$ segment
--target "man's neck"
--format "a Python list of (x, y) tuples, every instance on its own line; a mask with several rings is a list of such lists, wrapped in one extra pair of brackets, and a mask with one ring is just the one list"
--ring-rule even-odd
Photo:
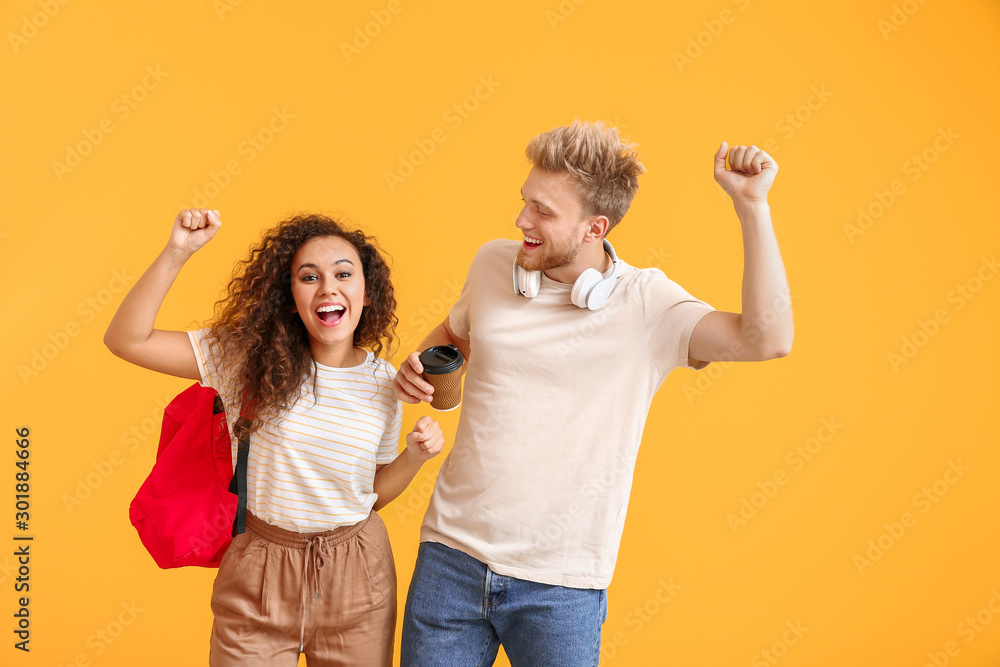
[(554, 281), (567, 284), (574, 284), (579, 276), (588, 268), (594, 268), (603, 274), (612, 266), (612, 260), (605, 250), (602, 242), (599, 247), (599, 253), (592, 257), (584, 258), (583, 250), (572, 264), (543, 272), (545, 276)]

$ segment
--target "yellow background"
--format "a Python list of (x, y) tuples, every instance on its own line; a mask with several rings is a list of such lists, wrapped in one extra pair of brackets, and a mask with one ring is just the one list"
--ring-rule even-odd
[[(206, 320), (233, 263), (265, 227), (295, 210), (336, 214), (376, 234), (393, 259), (404, 350), (411, 350), (454, 300), (475, 248), (492, 237), (518, 238), (512, 224), (527, 166), (522, 149), (533, 135), (577, 118), (606, 120), (637, 142), (649, 171), (625, 223), (611, 235), (620, 256), (635, 265), (655, 266), (718, 309), (740, 310), (741, 236), (733, 209), (712, 179), (712, 157), (721, 140), (767, 146), (781, 167), (770, 202), (795, 301), (796, 340), (792, 355), (780, 361), (677, 371), (667, 379), (650, 412), (604, 632), (603, 665), (779, 665), (1000, 666), (1000, 560), (996, 406), (998, 280), (991, 264), (1000, 244), (995, 207), (1000, 8), (995, 0), (807, 3), (784, 0), (708, 0), (684, 3), (584, 1), (279, 3), (231, 0), (161, 3), (18, 0), (1, 4), (0, 272), (4, 297), (0, 541), (0, 665), (202, 665), (207, 657), (212, 570), (158, 571), (128, 523), (128, 503), (152, 464), (161, 406), (189, 383), (128, 366), (104, 349), (101, 338), (116, 305), (163, 245), (175, 213), (207, 188), (224, 228), (185, 268), (160, 313), (159, 327), (184, 329)], [(31, 428), (31, 653), (14, 651), (14, 429)], [(402, 604), (416, 554), (418, 528), (441, 457), (425, 467), (408, 491), (383, 512), (393, 542)], [(391, 188), (385, 175), (411, 160), (421, 164)], [(732, 524), (744, 501), (758, 505), (746, 524)], [(797, 464), (795, 448), (811, 446), (816, 452)], [(407, 425), (428, 410), (407, 407)], [(440, 418), (450, 437), (457, 417)]]

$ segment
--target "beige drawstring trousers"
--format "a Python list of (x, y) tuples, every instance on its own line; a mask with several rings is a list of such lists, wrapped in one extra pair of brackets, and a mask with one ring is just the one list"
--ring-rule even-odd
[(213, 588), (211, 604), (214, 618), (210, 647), (211, 667), (295, 666), (300, 653), (305, 653), (309, 667), (358, 666), (385, 667), (391, 664), (396, 614), (396, 574), (387, 532), (379, 515), (373, 512), (360, 523), (321, 533), (297, 533), (274, 527), (247, 513), (246, 532), (236, 537), (223, 557)]

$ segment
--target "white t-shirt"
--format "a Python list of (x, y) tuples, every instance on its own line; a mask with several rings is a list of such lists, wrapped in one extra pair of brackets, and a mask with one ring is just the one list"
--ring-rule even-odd
[(471, 358), (465, 380), (461, 415), (452, 451), (444, 462), (421, 530), (421, 540), (443, 543), (483, 562), (499, 574), (552, 585), (604, 589), (611, 582), (626, 514), (635, 461), (650, 403), (669, 371), (688, 364), (689, 339), (696, 323), (713, 308), (696, 299), (657, 269), (637, 269), (621, 261), (614, 289), (604, 306), (593, 312), (571, 304), (571, 286), (543, 277), (538, 296), (530, 300), (513, 292), (511, 273), (519, 242), (499, 239), (482, 246), (472, 264), (460, 297), (450, 312), (449, 323), (456, 335), (471, 340)]
[[(373, 490), (375, 466), (392, 462), (397, 454), (403, 406), (392, 392), (393, 366), (369, 352), (360, 366), (345, 368), (330, 367), (317, 363), (317, 389), (314, 397), (311, 380), (304, 383), (299, 397), (287, 412), (282, 414), (276, 428), (269, 431), (264, 425), (251, 435), (247, 471), (247, 510), (269, 524), (294, 532), (319, 532), (357, 523), (368, 517), (377, 497)], [(237, 442), (231, 431), (240, 413), (240, 396), (235, 396), (227, 369), (219, 368), (218, 356), (210, 347), (210, 331), (204, 329), (188, 332), (195, 354), (203, 385), (216, 388), (226, 407), (235, 464)]]

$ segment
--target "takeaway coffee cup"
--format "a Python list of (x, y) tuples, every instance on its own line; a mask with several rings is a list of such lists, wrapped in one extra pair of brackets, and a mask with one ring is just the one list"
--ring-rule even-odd
[(423, 377), (435, 388), (431, 405), (435, 409), (442, 411), (449, 411), (459, 407), (461, 400), (461, 370), (465, 360), (461, 352), (454, 344), (430, 347), (419, 355), (420, 362), (423, 366)]

